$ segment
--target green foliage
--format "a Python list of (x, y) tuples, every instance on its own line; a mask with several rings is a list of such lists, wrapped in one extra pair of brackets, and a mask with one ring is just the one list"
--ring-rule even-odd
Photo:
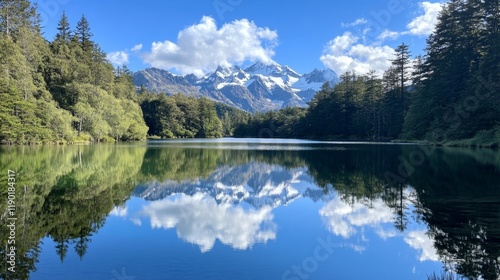
[(34, 7), (27, 1), (15, 1), (1, 0), (0, 5), (0, 98), (0, 142), (10, 144), (61, 143), (98, 141), (141, 140), (145, 139), (147, 130), (131, 78), (131, 72), (124, 68), (117, 69), (116, 73), (99, 46), (93, 41), (89, 23), (84, 16), (79, 20), (75, 31), (71, 31), (68, 17), (64, 12), (58, 26), (58, 32), (53, 42), (48, 44), (42, 36), (38, 24), (38, 16)]
[(63, 43), (69, 43), (69, 42), (71, 38), (71, 32), (69, 20), (64, 10), (63, 13), (57, 27), (58, 33), (56, 34), (55, 41), (59, 41)]
[(244, 123), (237, 126), (233, 134), (238, 137), (280, 138), (300, 137), (296, 128), (301, 125), (306, 112), (307, 111), (303, 108), (294, 107), (296, 108), (286, 108), (276, 112), (272, 111), (264, 113), (256, 113), (251, 119)]
[(141, 107), (143, 111), (146, 124), (149, 128), (148, 135), (155, 136), (159, 136), (163, 138), (217, 138), (223, 136), (223, 130), (222, 123), (217, 114), (214, 102), (204, 98), (197, 99), (193, 97), (189, 97), (179, 94), (167, 97), (165, 94), (155, 95), (144, 92), (141, 96)]
[[(428, 53), (420, 71), (423, 78), (416, 86), (416, 93), (405, 122), (404, 133), (405, 138), (431, 141), (435, 143), (457, 143), (456, 140), (471, 139), (462, 143), (466, 145), (486, 145), (494, 146), (500, 143), (493, 136), (495, 128), (500, 121), (500, 58), (499, 54), (500, 40), (498, 25), (500, 18), (498, 1), (452, 1), (446, 5), (440, 15), (435, 33), (428, 40)], [(491, 131), (488, 137), (486, 131)]]
[(245, 111), (238, 109), (234, 107), (223, 104), (223, 103), (218, 102), (214, 105), (218, 116), (222, 123), (223, 131), (223, 136), (233, 136), (236, 128), (239, 124), (247, 123), (251, 116), (251, 114)]

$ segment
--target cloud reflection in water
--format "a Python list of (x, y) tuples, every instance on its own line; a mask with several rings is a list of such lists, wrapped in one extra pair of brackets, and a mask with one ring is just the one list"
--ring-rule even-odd
[[(373, 229), (375, 234), (383, 240), (396, 237), (403, 237), (404, 242), (414, 249), (420, 252), (418, 258), (420, 262), (429, 261), (440, 261), (434, 246), (434, 240), (426, 234), (427, 229), (414, 229), (401, 233), (395, 230), (393, 226), (394, 217), (395, 217), (393, 210), (380, 198), (372, 201), (369, 206), (359, 202), (347, 203), (339, 197), (336, 197), (320, 208), (319, 213), (324, 220), (326, 226), (330, 232), (347, 240), (352, 238), (359, 232), (363, 235), (365, 227), (369, 227)], [(362, 241), (368, 242), (362, 235)], [(359, 252), (361, 250), (354, 250)]]
[(244, 209), (240, 206), (236, 206), (229, 204), (217, 204), (213, 198), (205, 194), (198, 193), (191, 196), (182, 194), (169, 199), (153, 202), (143, 208), (142, 214), (149, 217), (153, 228), (162, 228), (169, 229), (176, 228), (178, 236), (190, 243), (198, 245), (202, 252), (207, 252), (212, 249), (216, 240), (235, 249), (244, 250), (249, 248), (256, 243), (265, 243), (276, 238), (276, 227), (272, 220), (271, 207), (265, 206), (257, 210), (253, 209), (249, 210)]

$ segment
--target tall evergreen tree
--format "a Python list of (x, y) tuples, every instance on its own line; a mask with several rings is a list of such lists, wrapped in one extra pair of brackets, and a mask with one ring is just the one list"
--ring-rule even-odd
[(89, 53), (93, 50), (94, 46), (94, 44), (91, 39), (92, 39), (93, 34), (91, 32), (90, 25), (85, 16), (83, 14), (81, 18), (78, 22), (76, 28), (75, 35), (81, 47), (85, 52)]
[(410, 79), (411, 60), (410, 57), (411, 57), (408, 45), (402, 44), (397, 47), (395, 51), (395, 59), (391, 60), (393, 67), (397, 74), (400, 99), (400, 105), (402, 110), (406, 110), (405, 106), (406, 104), (407, 86)]
[(63, 11), (63, 13), (57, 27), (58, 32), (56, 35), (55, 40), (60, 42), (67, 43), (70, 41), (71, 35), (70, 24), (67, 16), (66, 15), (65, 11)]

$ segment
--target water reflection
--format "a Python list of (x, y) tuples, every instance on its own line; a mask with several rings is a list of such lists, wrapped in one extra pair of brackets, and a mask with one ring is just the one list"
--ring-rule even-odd
[[(376, 237), (385, 240), (393, 238), (401, 238), (412, 248), (419, 252), (419, 261), (439, 261), (438, 255), (433, 245), (434, 241), (429, 235), (427, 229), (418, 224), (418, 222), (411, 216), (407, 222), (413, 225), (411, 230), (400, 232), (395, 225), (395, 221), (398, 217), (394, 210), (388, 206), (386, 202), (381, 198), (374, 199), (368, 204), (358, 201), (349, 201), (336, 197), (323, 206), (318, 212), (323, 218), (325, 225), (334, 235), (339, 236), (346, 240), (354, 241), (359, 240), (365, 245), (356, 245), (355, 250), (361, 252), (365, 250), (370, 241), (365, 235), (367, 231), (372, 231)], [(412, 197), (414, 192), (412, 188), (406, 188), (404, 197)], [(408, 199), (405, 203), (410, 209), (414, 207)]]
[(439, 261), (438, 255), (434, 246), (434, 239), (429, 236), (429, 232), (426, 230), (418, 230), (414, 231), (410, 231), (404, 239), (405, 242), (412, 248), (417, 250), (421, 252), (419, 259), (421, 261)]
[[(17, 211), (24, 214), (17, 231), (26, 233), (19, 237), (16, 275), (6, 273), (6, 263), (0, 263), (0, 277), (26, 279), (35, 270), (41, 254), (54, 249), (63, 263), (69, 250), (74, 250), (82, 260), (110, 216), (166, 231), (174, 230), (180, 239), (196, 245), (205, 253), (212, 251), (217, 241), (232, 249), (247, 250), (261, 244), (278, 242), (288, 234), (281, 231), (276, 212), (304, 199), (318, 204), (317, 214), (330, 233), (344, 240), (356, 251), (365, 252), (375, 237), (382, 241), (400, 239), (418, 253), (417, 261), (441, 261), (449, 268), (470, 278), (497, 279), (500, 273), (500, 154), (494, 151), (449, 149), (438, 149), (403, 182), (388, 186), (384, 176), (385, 172), (398, 170), (400, 156), (406, 157), (415, 149), (410, 146), (340, 145), (334, 149), (328, 149), (328, 144), (317, 143), (303, 147), (281, 149), (219, 149), (215, 146), (184, 147), (177, 141), (174, 148), (162, 143), (149, 147), (145, 145), (106, 145), (79, 147), (0, 148), (0, 168), (19, 171), (18, 185), (27, 187), (18, 189), (19, 204)], [(8, 233), (6, 225), (0, 228), (0, 254), (4, 254)], [(126, 201), (132, 196), (139, 197), (143, 202), (140, 209), (132, 210)], [(56, 248), (46, 247), (40, 242), (45, 238), (52, 240)], [(5, 200), (0, 200), (0, 208), (6, 209)]]
[(258, 209), (252, 209), (246, 210), (239, 206), (224, 203), (219, 205), (213, 198), (206, 194), (198, 193), (191, 196), (182, 194), (168, 199), (154, 202), (144, 207), (140, 214), (147, 216), (150, 219), (152, 228), (162, 228), (167, 229), (176, 228), (178, 236), (186, 241), (199, 246), (202, 252), (206, 252), (212, 249), (216, 240), (235, 249), (244, 250), (249, 248), (256, 242), (263, 243), (276, 238), (276, 226), (272, 221), (273, 217), (270, 206), (264, 206)]
[(327, 227), (332, 233), (345, 239), (348, 239), (360, 231), (366, 226), (369, 226), (378, 232), (385, 238), (394, 236), (394, 233), (384, 230), (383, 226), (388, 224), (392, 226), (392, 222), (394, 219), (394, 215), (393, 210), (388, 207), (381, 198), (374, 200), (369, 206), (358, 202), (351, 204), (337, 197), (320, 209), (319, 213), (324, 219)]

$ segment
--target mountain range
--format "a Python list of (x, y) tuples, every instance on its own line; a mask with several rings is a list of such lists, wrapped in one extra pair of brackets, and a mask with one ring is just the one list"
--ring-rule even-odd
[(200, 78), (192, 74), (182, 76), (174, 74), (168, 71), (156, 68), (150, 68), (134, 73), (133, 78), (134, 85), (139, 88), (143, 86), (148, 90), (157, 93), (165, 93), (169, 95), (180, 93), (190, 96), (205, 97), (250, 112), (261, 112), (294, 106), (306, 107), (308, 103), (324, 83), (328, 82), (332, 85), (338, 82), (338, 76), (334, 71), (327, 69), (316, 69), (309, 73), (301, 75), (289, 67), (281, 65), (275, 62), (268, 64), (258, 62), (243, 70), (239, 66), (225, 67), (219, 66), (216, 70)]

